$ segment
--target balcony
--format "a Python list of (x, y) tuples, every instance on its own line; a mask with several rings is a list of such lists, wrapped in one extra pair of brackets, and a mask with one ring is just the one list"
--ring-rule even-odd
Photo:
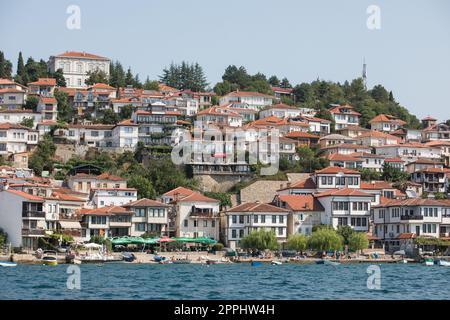
[(45, 218), (45, 212), (41, 211), (23, 211), (22, 213), (22, 217), (25, 218)]
[(23, 228), (22, 231), (22, 235), (25, 236), (44, 236), (46, 234), (46, 230), (44, 229), (33, 229)]
[(401, 218), (401, 220), (423, 220), (423, 216), (419, 215), (403, 215), (399, 218)]

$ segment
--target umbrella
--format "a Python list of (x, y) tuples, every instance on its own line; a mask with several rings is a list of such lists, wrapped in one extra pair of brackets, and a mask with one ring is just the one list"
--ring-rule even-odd
[(157, 244), (160, 239), (158, 238), (146, 238), (145, 240), (144, 238), (144, 243), (147, 244)]
[(173, 239), (172, 239), (166, 236), (164, 236), (160, 238), (156, 241), (160, 243), (174, 242), (177, 240)]
[(186, 242), (186, 243), (190, 242), (194, 242), (194, 238), (182, 237), (174, 237), (176, 238), (171, 238), (174, 240), (178, 242)]
[(103, 247), (102, 245), (95, 243), (88, 243), (83, 245), (85, 246), (83, 247), (90, 249), (99, 249)]
[(194, 242), (205, 244), (212, 245), (210, 244), (215, 244), (218, 242), (215, 240), (210, 238), (204, 237), (198, 237), (194, 239)]
[(120, 237), (116, 238), (113, 238), (111, 241), (112, 244), (115, 245), (126, 245), (131, 244), (131, 241), (127, 238), (129, 237)]

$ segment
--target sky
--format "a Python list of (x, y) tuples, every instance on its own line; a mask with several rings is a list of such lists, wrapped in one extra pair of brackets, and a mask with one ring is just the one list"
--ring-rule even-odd
[[(68, 0), (13, 1), (0, 0), (0, 49), (16, 68), (19, 50), (26, 57), (48, 60), (49, 56), (69, 51), (84, 51), (117, 60), (140, 76), (141, 80), (158, 78), (163, 68), (173, 62), (178, 63), (184, 60), (201, 64), (212, 87), (218, 81), (229, 64), (244, 65), (249, 73), (261, 72), (269, 76), (287, 77), (293, 85), (318, 79), (343, 82), (361, 76), (363, 59), (367, 62), (367, 84), (369, 88), (379, 83), (393, 91), (396, 100), (420, 118), (429, 115), (445, 120), (450, 118), (450, 1), (446, 0), (261, 0), (121, 0)], [(80, 7), (80, 29), (67, 29), (66, 22), (70, 15), (66, 11), (71, 4)], [(366, 11), (373, 4), (380, 9), (379, 29), (369, 29), (366, 22), (373, 14)]]

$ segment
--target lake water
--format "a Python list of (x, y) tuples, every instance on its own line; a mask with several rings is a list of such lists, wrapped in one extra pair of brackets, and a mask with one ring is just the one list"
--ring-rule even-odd
[(367, 264), (356, 264), (335, 266), (317, 265), (284, 264), (279, 266), (265, 265), (253, 267), (248, 264), (216, 265), (159, 265), (114, 263), (101, 265), (81, 265), (81, 289), (67, 290), (67, 265), (50, 266), (34, 265), (19, 265), (14, 268), (0, 268), (0, 299), (450, 299), (450, 268), (437, 266), (428, 267), (420, 264), (381, 264), (381, 290), (371, 290), (367, 288)]

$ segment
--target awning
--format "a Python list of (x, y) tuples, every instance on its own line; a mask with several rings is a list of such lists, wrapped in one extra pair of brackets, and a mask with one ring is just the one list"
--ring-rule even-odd
[(58, 222), (62, 229), (82, 229), (81, 224), (77, 221), (58, 221)]

